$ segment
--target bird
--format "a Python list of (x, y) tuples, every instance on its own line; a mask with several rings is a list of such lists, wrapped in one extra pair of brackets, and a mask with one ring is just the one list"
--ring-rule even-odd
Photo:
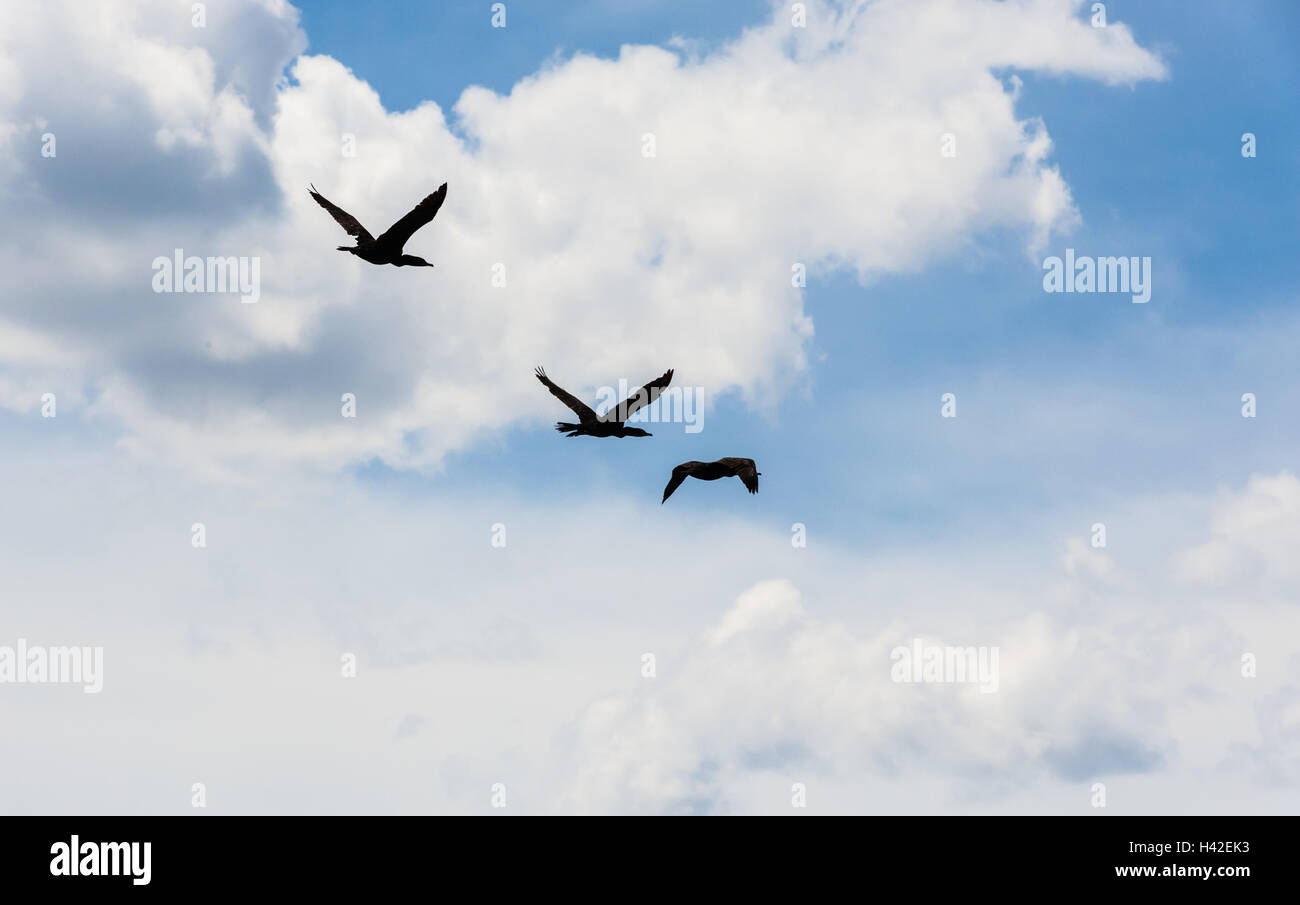
[(688, 461), (677, 466), (673, 469), (671, 478), (665, 488), (661, 505), (684, 481), (688, 476), (703, 480), (710, 481), (733, 476), (738, 476), (750, 493), (755, 495), (758, 491), (758, 477), (762, 473), (757, 471), (755, 461), (748, 458), (726, 457), (712, 462)]
[(442, 205), (447, 191), (447, 184), (443, 183), (437, 190), (427, 196), (376, 239), (351, 215), (324, 197), (311, 184), (309, 192), (312, 198), (332, 216), (357, 243), (355, 247), (339, 246), (337, 250), (348, 252), (370, 263), (378, 265), (389, 264), (396, 266), (435, 266), (423, 258), (403, 253), (403, 247), (414, 233), (433, 219)]
[(580, 423), (557, 422), (556, 429), (569, 437), (582, 436), (605, 437), (648, 437), (653, 435), (643, 429), (625, 426), (626, 420), (640, 408), (656, 400), (671, 381), (674, 372), (671, 368), (658, 378), (641, 387), (617, 405), (612, 407), (602, 416), (598, 416), (594, 410), (550, 380), (541, 366), (534, 369), (538, 380), (557, 398), (572, 410), (580, 418)]

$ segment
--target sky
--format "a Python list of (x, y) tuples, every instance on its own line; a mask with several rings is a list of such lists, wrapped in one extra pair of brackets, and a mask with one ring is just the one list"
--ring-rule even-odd
[[(2, 813), (1295, 813), (1300, 733), (1298, 424), (1293, 351), (1300, 336), (1289, 253), (1300, 226), (1297, 11), (1290, 2), (1104, 4), (1052, 0), (762, 3), (506, 3), (503, 23), (488, 3), (289, 4), (272, 0), (192, 4), (144, 1), (0, 10), (0, 187), (6, 291), (0, 299), (0, 543), (0, 749)], [(551, 428), (570, 414), (532, 378), (534, 365), (583, 398), (675, 368), (674, 386), (703, 389), (702, 422), (646, 424), (653, 438), (565, 439)], [(406, 246), (434, 269), (376, 268), (333, 250), (347, 238), (305, 192), (310, 183), (377, 233), (445, 180), (447, 204)], [(3, 682), (4, 648), (30, 644), (103, 646), (103, 690)], [(174, 251), (258, 261), (259, 295), (153, 292), (154, 262)], [(1044, 292), (1044, 261), (1067, 253), (1149, 259), (1151, 294)], [(896, 681), (897, 650), (924, 647), (998, 650), (997, 690), (959, 683)], [(690, 482), (659, 503), (674, 464), (750, 456), (763, 474), (757, 496), (734, 481)]]

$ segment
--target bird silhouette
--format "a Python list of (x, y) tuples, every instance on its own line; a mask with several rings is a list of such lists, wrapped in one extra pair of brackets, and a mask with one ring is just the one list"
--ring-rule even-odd
[(535, 371), (537, 378), (557, 398), (573, 411), (581, 419), (579, 424), (557, 422), (556, 429), (570, 437), (583, 435), (597, 437), (648, 437), (653, 435), (643, 429), (625, 426), (625, 421), (640, 408), (656, 400), (671, 381), (673, 369), (667, 371), (657, 379), (641, 387), (617, 405), (612, 407), (602, 416), (549, 379), (540, 365)]
[(403, 247), (414, 233), (433, 219), (445, 199), (447, 186), (444, 182), (436, 192), (430, 194), (376, 239), (353, 216), (318, 193), (312, 184), (309, 192), (313, 199), (331, 215), (357, 243), (355, 247), (339, 246), (337, 250), (346, 251), (370, 263), (378, 265), (389, 264), (396, 266), (435, 266), (422, 258), (403, 253)]
[(726, 457), (713, 462), (688, 461), (677, 466), (673, 469), (671, 478), (665, 488), (661, 504), (689, 477), (710, 481), (725, 477), (738, 476), (751, 494), (758, 493), (758, 476), (762, 473), (756, 471), (755, 461), (748, 458)]

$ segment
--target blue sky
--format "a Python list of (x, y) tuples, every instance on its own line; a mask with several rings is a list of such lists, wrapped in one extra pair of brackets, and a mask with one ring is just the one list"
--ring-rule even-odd
[(503, 93), (550, 61), (580, 52), (610, 57), (626, 43), (664, 44), (676, 35), (715, 44), (767, 18), (767, 4), (758, 1), (703, 5), (675, 0), (659, 3), (590, 0), (508, 4), (506, 29), (482, 29), (490, 4), (463, 2), (433, 4), (399, 0), (360, 18), (347, 3), (322, 2), (303, 5), (302, 23), (310, 38), (309, 52), (328, 54), (346, 61), (355, 73), (379, 89), (389, 110), (406, 110), (429, 99), (449, 110), (466, 86), (475, 83)]

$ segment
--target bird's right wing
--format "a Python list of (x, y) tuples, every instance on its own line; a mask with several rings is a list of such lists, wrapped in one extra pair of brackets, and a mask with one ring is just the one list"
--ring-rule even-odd
[(666, 502), (667, 498), (677, 489), (689, 475), (691, 471), (691, 465), (686, 463), (676, 466), (673, 470), (672, 475), (664, 490), (663, 497), (661, 503)]
[(609, 409), (604, 416), (604, 420), (626, 421), (639, 409), (655, 401), (671, 381), (674, 371), (670, 368), (664, 374), (633, 392), (628, 397)]
[(757, 494), (759, 485), (758, 476), (755, 464), (753, 460), (746, 460), (747, 464), (741, 469), (738, 475), (744, 485), (751, 494)]
[(395, 223), (378, 238), (382, 242), (392, 242), (398, 247), (404, 246), (414, 233), (433, 219), (444, 202), (447, 191), (447, 184), (443, 183), (439, 189), (425, 197), (419, 204)]
[(367, 230), (350, 214), (331, 202), (316, 191), (313, 184), (308, 192), (318, 204), (329, 212), (336, 221), (347, 233), (362, 243), (368, 243), (373, 242), (373, 238)]
[(733, 457), (729, 457), (719, 460), (727, 465), (733, 475), (738, 476), (751, 494), (758, 493), (758, 476), (756, 464), (752, 459)]
[(539, 381), (545, 385), (551, 393), (573, 411), (584, 424), (594, 423), (598, 420), (595, 411), (553, 382), (548, 377), (540, 366), (535, 369), (535, 373)]

